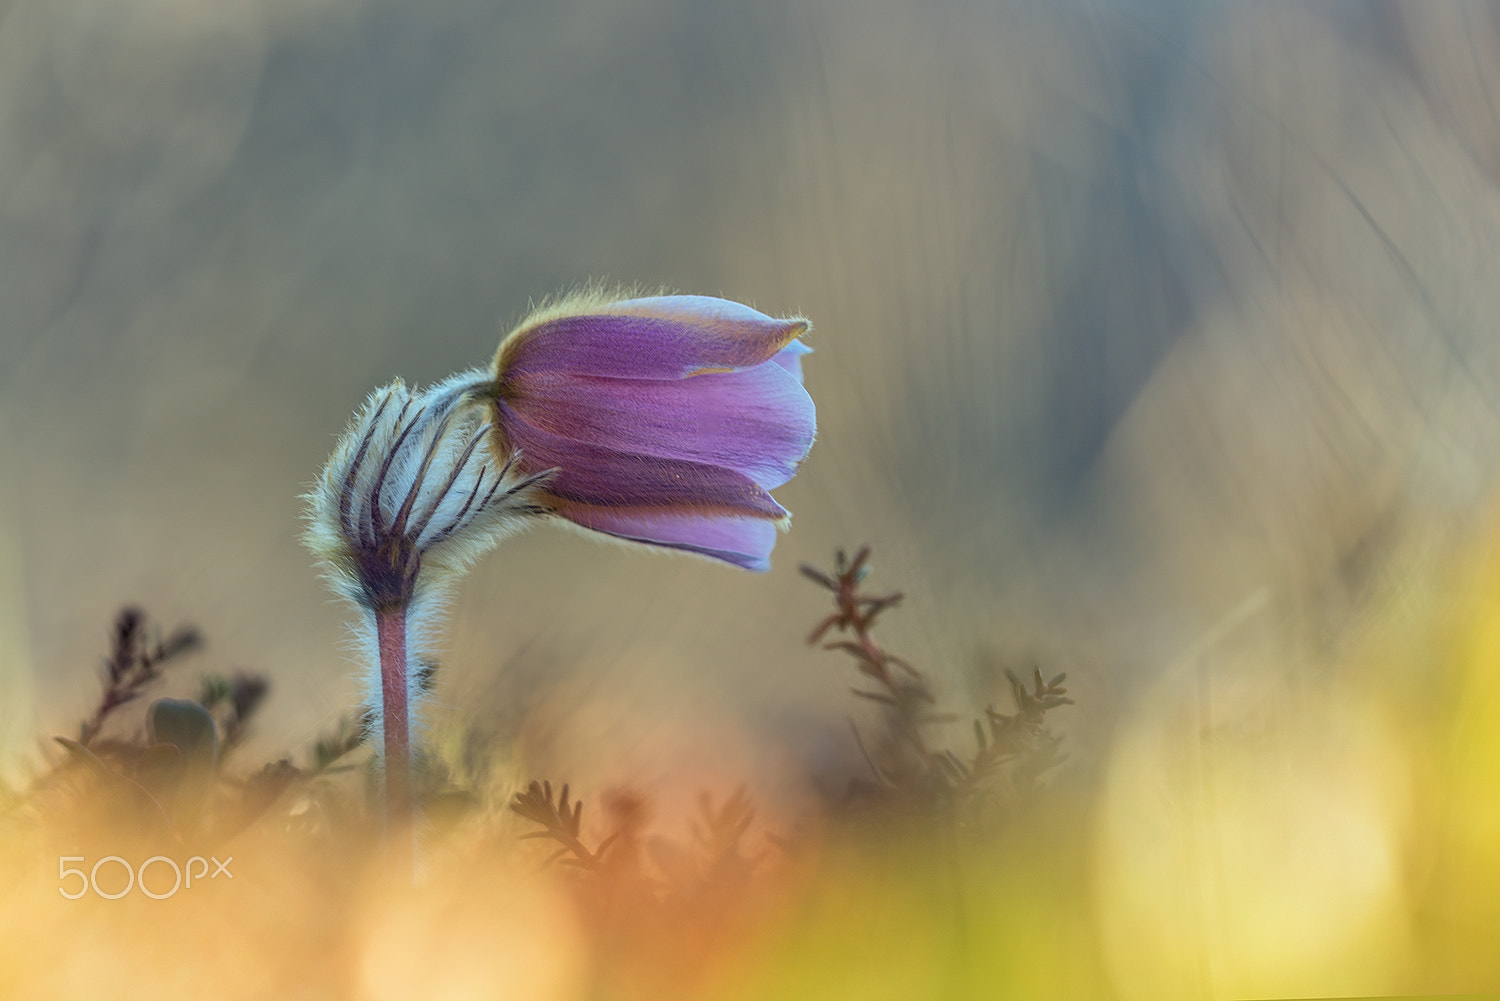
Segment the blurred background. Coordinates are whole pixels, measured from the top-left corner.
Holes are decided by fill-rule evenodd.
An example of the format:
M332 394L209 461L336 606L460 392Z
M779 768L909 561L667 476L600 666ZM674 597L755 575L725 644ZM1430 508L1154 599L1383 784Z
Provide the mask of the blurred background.
M123 602L203 629L202 670L258 669L274 682L245 761L298 751L355 700L344 621L297 541L302 493L367 391L396 376L422 384L484 362L531 301L595 278L723 296L814 321L805 380L819 408L819 443L780 499L796 516L767 576L608 545L542 525L487 558L460 590L439 677L439 713L490 734L524 777L550 775L596 791L627 780L668 803L739 776L773 816L858 772L846 665L802 643L825 601L795 568L867 542L874 547L872 589L907 592L882 639L933 676L947 706L967 716L1007 698L1002 666L1069 672L1065 782L1087 806L1086 951L1123 996L1298 994L1496 985L1500 964L1470 954L1500 895L1500 686L1492 653L1494 492L1500 459L1500 12L1488 3L903 0L636 0L632 3L349 0L0 0L0 726L14 774L92 706L111 619Z

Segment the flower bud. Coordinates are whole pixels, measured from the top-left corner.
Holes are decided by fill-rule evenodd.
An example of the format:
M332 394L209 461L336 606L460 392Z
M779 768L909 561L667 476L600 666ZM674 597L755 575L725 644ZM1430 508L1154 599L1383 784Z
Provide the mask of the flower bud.
M768 492L791 479L812 445L816 428L814 403L801 383L801 356L810 351L799 339L811 326L804 318L774 319L738 303L700 296L662 296L615 301L591 297L569 299L533 314L504 339L491 369L492 383L480 394L489 404L491 450L498 462L516 462L519 472L530 475L556 470L536 492L536 501L576 526L634 542L691 552L753 570L766 570L778 528L786 528L790 515Z

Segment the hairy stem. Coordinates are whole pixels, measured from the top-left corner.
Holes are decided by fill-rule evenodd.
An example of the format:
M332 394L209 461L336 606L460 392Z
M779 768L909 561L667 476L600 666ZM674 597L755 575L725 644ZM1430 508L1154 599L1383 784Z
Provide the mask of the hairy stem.
M381 676L381 710L383 737L384 818L393 876L410 879L414 870L414 805L411 788L409 732L408 673L406 638L406 610L403 606L376 611L376 624Z

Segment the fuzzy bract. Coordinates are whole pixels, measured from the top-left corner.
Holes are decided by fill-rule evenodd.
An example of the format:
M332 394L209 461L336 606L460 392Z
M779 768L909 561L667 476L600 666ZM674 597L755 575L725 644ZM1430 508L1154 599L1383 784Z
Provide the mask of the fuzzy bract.
M444 586L527 517L541 512L529 494L546 472L520 473L513 456L498 462L481 445L488 430L479 411L454 386L461 375L424 392L411 389L398 380L372 393L343 434L307 501L305 542L320 559L334 588L363 607L374 610L407 606L413 599Z

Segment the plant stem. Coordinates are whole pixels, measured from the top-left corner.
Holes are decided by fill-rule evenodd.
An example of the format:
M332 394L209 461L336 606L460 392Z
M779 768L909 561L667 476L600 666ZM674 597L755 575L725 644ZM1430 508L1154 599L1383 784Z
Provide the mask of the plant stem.
M381 708L383 739L384 818L392 874L408 880L413 877L415 860L414 842L415 830L411 778L409 738L408 673L406 637L406 608L398 606L379 610L375 614L381 678Z

